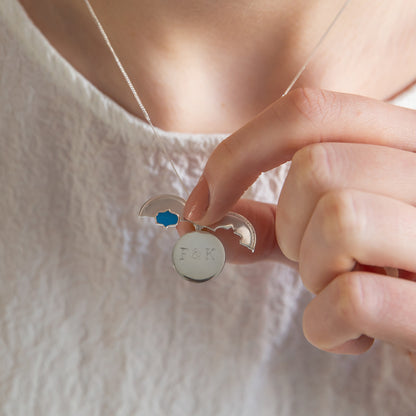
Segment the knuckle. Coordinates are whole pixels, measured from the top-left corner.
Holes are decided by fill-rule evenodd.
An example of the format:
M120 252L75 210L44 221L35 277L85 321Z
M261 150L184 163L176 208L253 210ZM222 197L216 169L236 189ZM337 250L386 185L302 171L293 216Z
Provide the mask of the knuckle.
M319 201L316 208L318 213L321 224L321 237L327 246L335 245L341 245L345 249L351 248L355 246L360 235L365 226L363 218L360 214L359 204L357 203L354 191L348 190L340 190L336 191L331 191L325 194Z
M322 144L314 144L304 147L296 153L292 161L291 172L294 175L296 183L302 189L322 193L330 188L335 172L334 166L336 165L336 157L335 152L332 151L332 145L327 143Z
M337 108L336 104L337 102L335 94L331 92L312 88L297 88L287 95L296 112L301 116L314 124L320 124L326 121L332 112Z
M335 291L333 312L337 321L345 324L350 327L356 327L358 322L364 324L366 312L366 296L362 279L363 277L358 273L347 273L336 278L332 284Z

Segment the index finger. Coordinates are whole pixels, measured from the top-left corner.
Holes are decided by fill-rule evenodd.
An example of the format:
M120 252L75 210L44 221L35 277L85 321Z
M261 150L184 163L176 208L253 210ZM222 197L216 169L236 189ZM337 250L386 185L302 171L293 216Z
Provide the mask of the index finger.
M185 216L191 221L205 225L216 222L224 216L260 174L291 160L296 151L307 145L325 141L377 144L408 150L416 150L416 113L412 110L365 97L306 88L300 88L295 90L275 102L246 125L219 144L210 157L198 184L189 197L185 209Z

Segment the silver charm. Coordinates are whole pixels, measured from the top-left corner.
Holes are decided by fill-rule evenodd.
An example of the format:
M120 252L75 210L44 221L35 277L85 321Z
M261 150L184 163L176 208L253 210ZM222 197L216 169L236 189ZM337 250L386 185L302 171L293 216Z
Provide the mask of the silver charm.
M218 275L223 269L225 262L225 251L223 245L219 239L210 233L202 231L194 231L183 236L178 240L173 249L172 254L172 258L173 264L178 274L187 279L194 282L204 282Z
M219 229L230 229L241 238L239 243L254 253L256 242L256 235L254 227L244 216L230 211L222 220L212 225L203 227L184 219L183 214L185 200L177 196L171 195L162 195L150 199L139 209L139 216L154 217L157 223L165 228L176 227L180 221L186 221L194 225L196 231L185 235L180 238L173 248L172 257L173 264L178 274L187 279L196 282L204 282L218 275L222 270L225 263L225 250L220 240L212 234L202 230L206 229L214 232Z

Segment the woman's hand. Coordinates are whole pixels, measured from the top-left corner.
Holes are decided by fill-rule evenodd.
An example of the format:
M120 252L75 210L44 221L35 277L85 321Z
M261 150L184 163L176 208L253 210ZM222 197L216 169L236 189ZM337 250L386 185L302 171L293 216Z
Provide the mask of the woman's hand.
M281 194L276 211L273 206L252 201L239 201L239 210L255 223L259 244L253 259L273 256L281 250L286 257L299 263L300 274L306 287L317 295L304 312L304 332L309 341L320 349L340 353L361 353L368 349L376 337L416 352L416 282L411 280L416 270L416 156L416 112L362 97L309 89L298 89L274 103L255 119L220 144L209 159L200 182L189 198L186 208L188 218L201 224L209 224L218 220L235 205L244 192L261 173L292 159L292 164ZM387 276L383 267L398 268L401 279ZM237 256L241 257L245 251L240 250Z

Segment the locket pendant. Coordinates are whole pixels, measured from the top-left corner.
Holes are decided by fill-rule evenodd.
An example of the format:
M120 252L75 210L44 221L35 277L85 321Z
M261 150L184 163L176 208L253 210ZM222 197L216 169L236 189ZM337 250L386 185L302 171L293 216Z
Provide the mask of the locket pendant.
M154 217L157 224L165 228L176 227L180 221L190 222L196 230L179 238L172 250L172 263L177 273L184 278L193 282L205 282L220 274L226 261L225 250L221 241L214 235L206 230L214 232L219 229L230 229L240 237L240 243L254 253L256 242L256 235L254 227L246 218L239 214L230 212L220 221L208 227L202 227L183 218L183 211L185 204L185 200L175 195L161 195L150 199L139 209L139 217Z
M195 231L184 235L177 241L172 251L172 261L175 269L179 275L188 280L195 282L205 282L215 277L220 274L225 264L225 251L223 245L219 239L212 234L205 231Z

